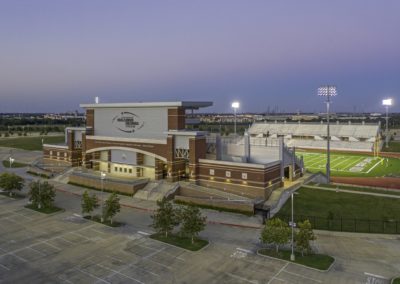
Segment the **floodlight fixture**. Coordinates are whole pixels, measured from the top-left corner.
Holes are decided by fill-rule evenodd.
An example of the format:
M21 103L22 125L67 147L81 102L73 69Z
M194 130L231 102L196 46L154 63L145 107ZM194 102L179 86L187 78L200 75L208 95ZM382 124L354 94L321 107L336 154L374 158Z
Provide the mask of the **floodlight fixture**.
M231 106L234 110L234 133L236 137L237 131L237 117L236 113L238 108L240 107L240 103L238 101L234 101Z
M388 98L390 99L386 99L382 100L382 105L385 106L392 106L392 99Z
M326 85L318 88L318 96L326 97L327 113L327 156L326 171L327 183L330 183L330 138L331 140L330 133L330 116L329 112L330 108L330 98L335 96L337 95L337 91L336 86L332 85Z

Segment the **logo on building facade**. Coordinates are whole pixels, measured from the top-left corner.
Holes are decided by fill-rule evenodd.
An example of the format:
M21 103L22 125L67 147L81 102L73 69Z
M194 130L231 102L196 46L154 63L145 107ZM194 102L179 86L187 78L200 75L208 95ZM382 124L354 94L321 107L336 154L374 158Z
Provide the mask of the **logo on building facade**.
M121 112L121 113L113 118L112 123L117 129L123 132L128 133L133 133L138 130L142 128L144 126L144 122L140 119L140 117L133 113L129 112Z

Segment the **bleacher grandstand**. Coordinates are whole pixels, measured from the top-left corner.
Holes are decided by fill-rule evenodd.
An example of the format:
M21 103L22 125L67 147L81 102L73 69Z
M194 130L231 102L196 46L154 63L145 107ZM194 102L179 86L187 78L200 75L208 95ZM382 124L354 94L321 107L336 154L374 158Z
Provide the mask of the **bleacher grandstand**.
M294 147L309 149L326 149L327 130L326 123L255 123L249 128L248 132L251 138L251 144L256 145L262 145L273 146L278 144L279 138L283 137L285 144L289 147ZM381 149L382 143L380 137L380 124L345 124L333 123L330 125L331 145L331 149L343 151L352 151L373 152Z

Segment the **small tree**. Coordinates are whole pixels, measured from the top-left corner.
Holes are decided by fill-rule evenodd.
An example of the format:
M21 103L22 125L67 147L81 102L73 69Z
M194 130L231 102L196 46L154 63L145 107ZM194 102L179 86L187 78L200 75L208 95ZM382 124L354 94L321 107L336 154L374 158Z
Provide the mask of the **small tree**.
M305 221L299 223L299 230L296 235L296 246L301 250L302 256L304 256L304 252L308 253L312 252L311 251L310 241L317 239L316 238L313 232L312 227L312 226L309 220L305 220Z
M92 214L93 210L99 207L99 204L97 198L95 194L93 194L90 197L87 190L83 193L81 203L82 210L82 214L86 213L90 215L90 218L92 218L91 212Z
M43 182L39 181L35 181L30 184L29 199L32 203L32 205L40 209L43 207L44 208L49 208L53 207L53 203L55 198L55 193L54 186L50 184L47 181Z
M120 207L121 207L119 202L120 200L118 196L114 191L105 202L104 205L102 214L105 221L106 221L109 219L110 219L110 223L113 224L113 219L115 215L119 212L120 212Z
M24 185L25 180L21 177L13 173L9 173L5 172L0 175L0 186L3 190L8 191L10 196L12 196L13 189L14 190L16 190L21 191Z
M157 201L158 208L151 217L153 221L152 227L158 232L156 233L161 233L165 234L165 237L168 237L168 234L172 232L173 228L179 224L179 220L177 210L173 207L172 203L165 198L161 200Z
M261 234L261 241L266 244L271 244L275 245L277 253L279 250L279 246L288 243L290 236L291 231L287 223L278 218L274 218L267 221L265 226Z
M195 237L205 228L206 224L206 217L202 216L200 211L198 207L192 206L187 206L183 209L182 216L182 225L181 230L182 234L191 237L192 245L194 242L194 237Z

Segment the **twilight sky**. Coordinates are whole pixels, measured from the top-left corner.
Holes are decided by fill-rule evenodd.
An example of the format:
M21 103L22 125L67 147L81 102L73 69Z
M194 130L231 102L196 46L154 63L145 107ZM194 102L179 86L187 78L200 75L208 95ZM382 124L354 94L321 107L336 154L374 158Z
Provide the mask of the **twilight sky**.
M383 111L381 100L388 95L398 102L391 110L400 112L400 0L337 0L333 1L315 0L270 1L220 0L143 1L135 0L1 0L0 5L0 112L42 112L76 110L80 103L93 102L96 95L103 102L166 101L175 100L214 100L214 107L204 110L230 112L230 102L235 99L241 101L241 112L260 112L278 107L282 111L323 111L323 100L316 95L317 86L328 83L337 85L339 96L334 98L333 111Z

